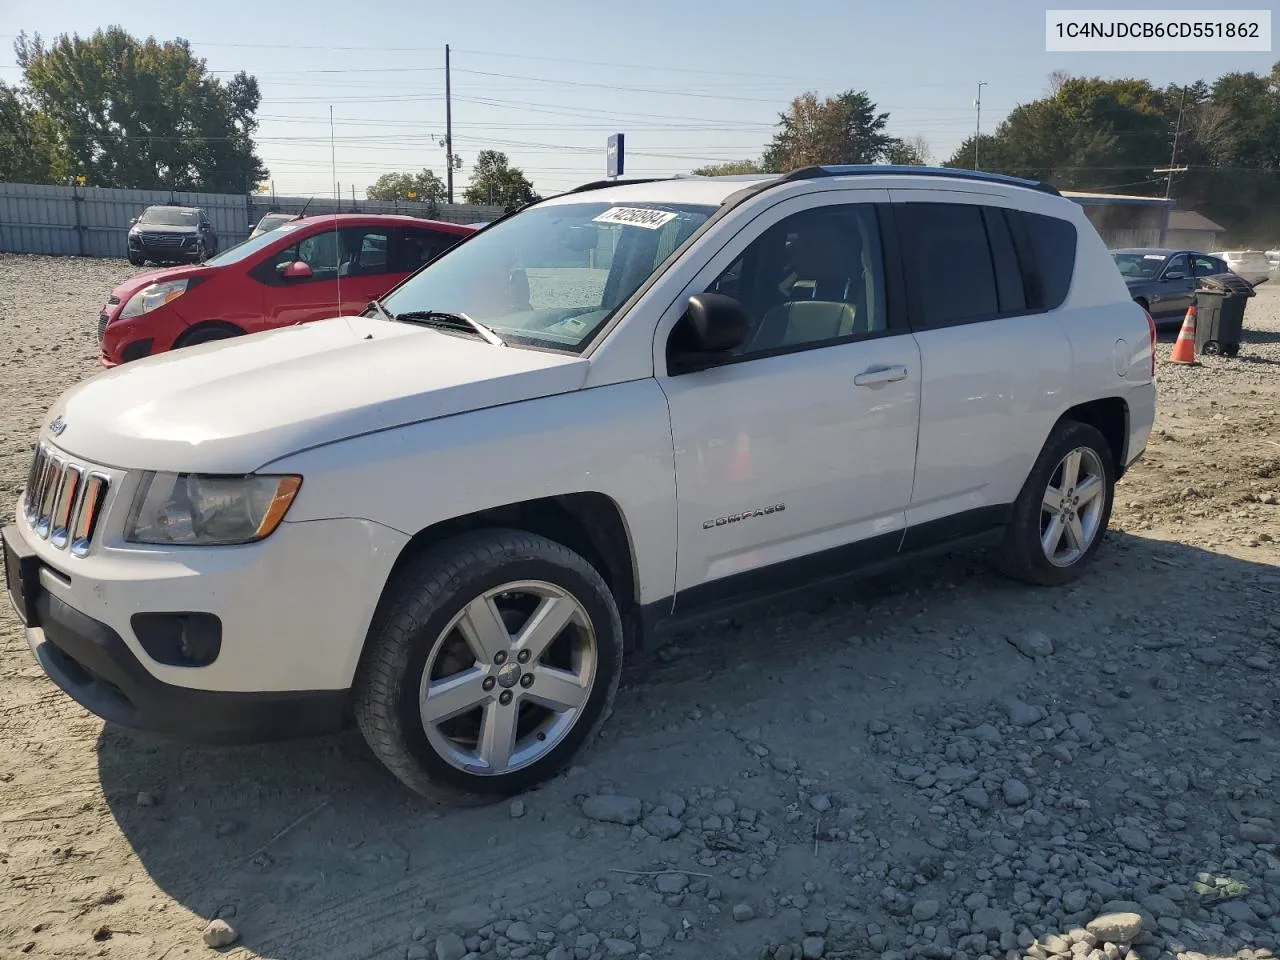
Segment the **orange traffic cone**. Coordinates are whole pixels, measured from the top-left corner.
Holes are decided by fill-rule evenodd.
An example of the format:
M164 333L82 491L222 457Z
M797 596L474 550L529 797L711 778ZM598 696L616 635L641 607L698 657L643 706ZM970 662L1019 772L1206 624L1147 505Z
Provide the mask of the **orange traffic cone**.
M1196 318L1197 314L1196 307L1193 303L1188 309L1170 357L1169 362L1178 364L1191 365L1198 365L1195 352Z

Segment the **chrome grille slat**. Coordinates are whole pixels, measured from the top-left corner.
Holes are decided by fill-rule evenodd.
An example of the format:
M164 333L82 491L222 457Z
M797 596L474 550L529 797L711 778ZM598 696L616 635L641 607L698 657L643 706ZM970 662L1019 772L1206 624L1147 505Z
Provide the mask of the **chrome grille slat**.
M45 538L49 536L54 504L62 478L66 462L56 457L51 457L41 485L37 516L34 529L38 536Z
M42 443L36 448L22 500L23 513L36 535L48 540L59 549L70 547L71 554L82 557L87 554L98 525L111 479L105 474L75 463L53 452Z
M55 502L50 531L50 540L56 547L63 548L68 544L70 526L80 491L82 471L78 466L68 465L64 471Z

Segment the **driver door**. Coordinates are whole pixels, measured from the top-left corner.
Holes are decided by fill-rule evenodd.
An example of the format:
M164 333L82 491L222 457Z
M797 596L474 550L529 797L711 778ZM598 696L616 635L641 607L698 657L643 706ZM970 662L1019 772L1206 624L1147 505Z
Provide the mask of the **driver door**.
M1157 289L1150 298L1151 313L1155 320L1167 320L1182 319L1192 302L1197 283L1193 275L1191 258L1184 252L1173 257L1166 263L1157 283Z
M913 483L921 389L920 351L909 329L896 284L896 251L882 239L885 190L842 191L849 202L834 204L829 193L784 200L753 220L705 266L674 307L679 316L689 295L708 291L732 295L746 306L754 325L746 343L716 367L672 375L665 360L684 334L679 320L659 326L658 382L667 396L674 444L678 503L676 610L747 597L760 589L807 581L898 552Z

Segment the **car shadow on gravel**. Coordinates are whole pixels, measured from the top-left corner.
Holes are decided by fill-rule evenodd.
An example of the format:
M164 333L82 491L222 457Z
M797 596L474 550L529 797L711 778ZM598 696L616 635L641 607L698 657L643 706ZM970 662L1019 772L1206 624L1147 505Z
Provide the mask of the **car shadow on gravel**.
M183 745L107 727L96 745L101 782L112 816L151 878L168 895L201 918L226 917L239 929L244 945L267 956L403 956L414 927L424 923L431 936L451 925L449 910L501 898L509 916L540 897L570 897L570 886L606 876L606 866L644 866L621 831L567 844L583 822L575 801L585 780L614 782L649 801L668 783L707 783L699 755L681 761L665 718L686 718L692 703L721 703L729 724L765 722L796 706L769 701L767 678L796 680L830 660L893 662L932 701L963 702L965 693L947 693L921 663L938 658L942 642L971 644L976 670L996 685L969 692L970 698L1004 696L1018 690L1032 667L1007 640L1031 622L1070 646L1083 631L1118 640L1125 625L1149 619L1172 627L1171 611L1186 611L1189 592L1219 590L1248 592L1261 610L1280 604L1280 569L1189 546L1113 532L1086 578L1066 590L1037 589L1006 581L973 554L944 556L844 586L817 589L675 638L674 643L642 655L625 682L606 739L576 770L526 797L529 815L505 803L473 808L448 808L411 795L380 766L355 732L280 744L232 748ZM847 668L839 680L850 703L873 702L889 719L926 728L911 704L910 689L885 694L871 678ZM1196 850L1201 835L1186 833L1180 864L1219 862L1221 851ZM1210 615L1186 614L1181 629L1211 632ZM1188 948L1210 954L1226 945L1181 937ZM850 636L863 633L868 636L850 651ZM851 714L865 729L867 713Z

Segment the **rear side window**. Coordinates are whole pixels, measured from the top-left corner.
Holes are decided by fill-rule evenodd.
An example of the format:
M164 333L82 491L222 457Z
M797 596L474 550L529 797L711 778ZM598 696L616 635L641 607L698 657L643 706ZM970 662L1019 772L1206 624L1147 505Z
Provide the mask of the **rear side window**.
M1019 215L1031 264L1024 264L1031 281L1027 304L1031 309L1045 311L1059 307L1065 300L1073 278L1076 255L1077 235L1075 225L1064 219L1022 211Z
M984 207L983 212L995 270L1000 310L1002 314L1022 313L1027 310L1023 276L1005 211L994 207Z
M917 323L927 328L996 317L1001 312L994 267L982 208L976 205L939 203L907 203L897 208L906 225L903 247L909 283L916 305Z

